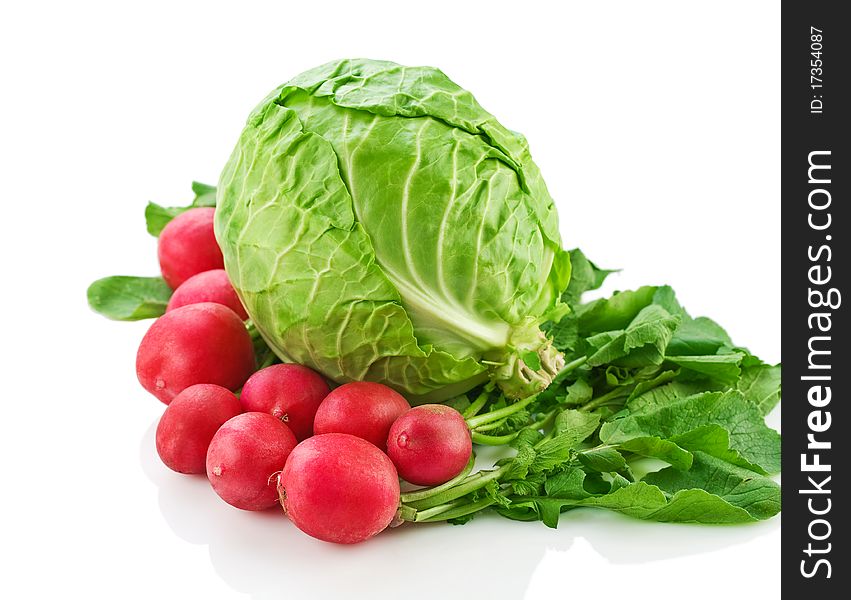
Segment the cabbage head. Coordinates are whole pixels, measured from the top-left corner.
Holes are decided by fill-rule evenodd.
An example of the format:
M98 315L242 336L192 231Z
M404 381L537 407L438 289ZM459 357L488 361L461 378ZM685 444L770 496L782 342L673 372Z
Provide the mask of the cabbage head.
M231 280L261 335L282 360L308 365L336 382L368 380L386 383L415 402L444 400L492 379L511 397L523 397L546 387L564 362L540 329L540 324L567 311L559 299L570 278L569 254L561 248L556 209L523 136L505 128L470 95L435 67L404 67L390 61L339 60L305 72L269 94L251 114L219 181L215 230Z

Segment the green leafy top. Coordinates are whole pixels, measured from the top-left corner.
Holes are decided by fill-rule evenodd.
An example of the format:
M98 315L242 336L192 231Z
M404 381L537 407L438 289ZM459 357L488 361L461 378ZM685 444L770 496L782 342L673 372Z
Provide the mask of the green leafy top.
M200 207L216 207L216 187L195 181L192 181L192 189L195 194L195 198L189 206L175 207L165 207L150 201L145 210L145 214L147 229L148 233L155 237L159 236L163 228L175 217L191 208Z
M164 313L172 292L170 288L161 277L146 277L112 276L97 280L90 285L87 292L87 296L90 307L97 312L111 319L126 321L132 321L158 317Z
M481 510L492 509L507 518L540 521L555 528L561 512L581 507L603 508L645 520L697 523L742 523L769 518L780 511L780 487L769 477L780 470L780 435L765 425L763 417L780 399L780 366L766 365L743 348L734 346L726 332L709 318L692 318L677 301L672 288L649 286L581 304L582 293L599 287L608 272L595 267L577 250L573 251L574 268L584 272L565 293L573 301L574 311L546 327L558 347L566 352L567 365L546 391L513 404L506 403L496 391L484 389L474 402L460 402L476 443L514 446L517 455L498 462L493 470L470 474L448 489L418 491L411 501L403 494L402 516L408 520L466 522ZM671 465L639 477L634 468L649 458Z
M90 308L112 320L131 321L160 317L165 311L172 291L161 277L144 277L119 275L102 278L92 283L87 290L87 297ZM145 210L146 228L151 235L158 236L164 227L176 216L192 208L201 206L212 207L216 206L216 187L195 181L191 185L195 196L190 205L177 207L164 207L150 201Z

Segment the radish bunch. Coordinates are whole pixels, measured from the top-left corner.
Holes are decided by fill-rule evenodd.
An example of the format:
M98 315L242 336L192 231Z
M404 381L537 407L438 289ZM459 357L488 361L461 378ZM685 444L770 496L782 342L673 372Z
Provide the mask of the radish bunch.
M369 382L351 382L332 389L317 372L297 364L268 364L258 369L254 339L245 321L248 316L224 270L213 232L213 208L192 208L173 219L161 232L158 252L164 281L174 289L163 315L155 321L142 340L137 355L137 375L142 386L168 406L157 427L156 449L166 467L184 474L206 474L213 490L227 503L244 510L266 510L280 503L296 527L319 540L347 544L363 541L386 529L400 517L400 475L412 484L439 485L458 475L471 460L471 435L461 414L441 404L412 408L403 396L386 386Z
M156 432L156 449L166 466L179 473L205 475L223 501L244 510L265 510L279 504L299 529L325 542L356 543L402 522L466 522L485 509L515 521L540 521L553 528L561 513L581 506L607 508L652 521L746 523L773 517L780 510L780 487L766 475L780 472L780 435L765 425L764 416L778 403L781 391L780 365L769 365L735 344L716 322L688 315L669 286L646 286L582 304L582 293L598 288L609 272L596 267L579 249L569 252L574 276L566 296L574 309L548 325L548 339L515 337L519 361L489 354L488 367L492 375L509 371L535 384L535 372L559 370L546 390L517 399L491 379L443 403L411 407L375 346L359 346L365 355L380 357L364 375L394 383L398 390L375 382L351 381L337 386L303 364L281 364L267 341L273 342L280 355L304 356L295 351L316 341L307 330L281 341L269 320L254 324L242 300L257 302L254 286L243 271L235 288L226 269L214 229L217 189L196 182L191 207L164 207L150 203L145 211L148 232L157 237L161 277L107 276L92 283L86 294L92 309L116 321L157 318L141 341L136 362L139 383L166 406ZM473 444L509 448L489 469L474 470ZM671 465L638 478L629 461L656 458ZM566 354L567 362L562 367L535 352L528 344L544 343ZM432 376L421 363L405 363L406 382ZM341 381L352 371L323 371ZM279 300L298 304L297 294Z

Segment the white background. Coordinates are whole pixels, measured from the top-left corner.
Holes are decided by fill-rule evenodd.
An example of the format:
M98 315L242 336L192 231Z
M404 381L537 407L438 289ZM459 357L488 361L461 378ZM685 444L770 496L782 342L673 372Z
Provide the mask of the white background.
M485 517L464 526L403 527L356 547L336 547L304 537L279 513L248 514L219 502L203 479L176 475L158 463L152 433L163 406L137 386L134 353L147 323L115 324L90 313L84 301L87 283L107 274L156 274L155 241L146 234L142 214L146 200L180 204L190 199L189 181L215 182L250 109L273 87L311 66L339 57L363 56L439 66L509 127L523 132L559 206L563 238L603 266L623 268L606 290L670 282L692 314L713 316L741 343L771 362L780 358L779 107L779 4L766 2L606 2L454 2L284 3L146 3L34 2L0 9L0 159L3 415L0 452L2 574L0 596L7 598L396 598L554 598L627 593L636 600L682 594L691 598L770 598L779 596L780 518L751 526L709 528L644 523L589 509L565 514L559 530Z

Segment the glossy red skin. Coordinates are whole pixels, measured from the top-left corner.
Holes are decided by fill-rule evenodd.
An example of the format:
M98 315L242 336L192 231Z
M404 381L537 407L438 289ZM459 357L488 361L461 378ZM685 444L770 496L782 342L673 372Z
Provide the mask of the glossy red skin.
M246 411L266 412L284 421L300 441L312 436L314 417L320 405L329 392L329 386L319 374L304 366L293 364L276 364L256 372L245 382L240 396L240 400Z
M167 305L166 312L182 306L204 302L211 302L221 304L231 309L243 320L247 319L248 315L231 283L224 269L213 269L192 276L182 283L174 292Z
M159 455L165 465L176 472L190 474L202 474L206 472L206 456L209 445L214 435L221 426L230 419L242 413L242 405L232 392L220 386L212 384L198 384L187 388L175 397L166 409L159 422L156 433L156 447Z
M193 275L206 271L224 268L223 256L215 238L213 221L215 209L210 207L200 207L190 209L174 218L161 231L158 243L158 255L162 276L171 288L175 289Z
M276 474L282 470L290 454L297 444L295 436L283 422L266 413L250 412L236 416L224 424L215 434L208 449L206 459L206 472L214 491L226 502L237 508L253 511L264 510L273 506L278 502L277 480Z
M280 478L281 501L290 520L302 531L315 538L328 542L351 544L366 540L387 528L394 519L398 509L400 489L397 472L389 458L375 446L360 438L347 434L331 433L312 437L300 443L290 455Z
M342 385L330 392L319 407L312 427L315 434L338 433L346 433L365 439L379 448L385 450L390 427L397 418L411 408L403 396L388 387L381 384L369 382L350 382Z
M251 339L242 320L231 310L223 305L212 303L200 303L177 308L167 313L155 321L143 338L137 353L136 368L138 378L143 387L167 405L174 397L189 386L200 383L213 383L234 391L240 387L256 368Z
M472 452L471 434L462 415L456 410L444 405L430 404L412 408L393 423L387 441L387 453L403 479L413 484L429 486L442 484L459 474L467 464Z

